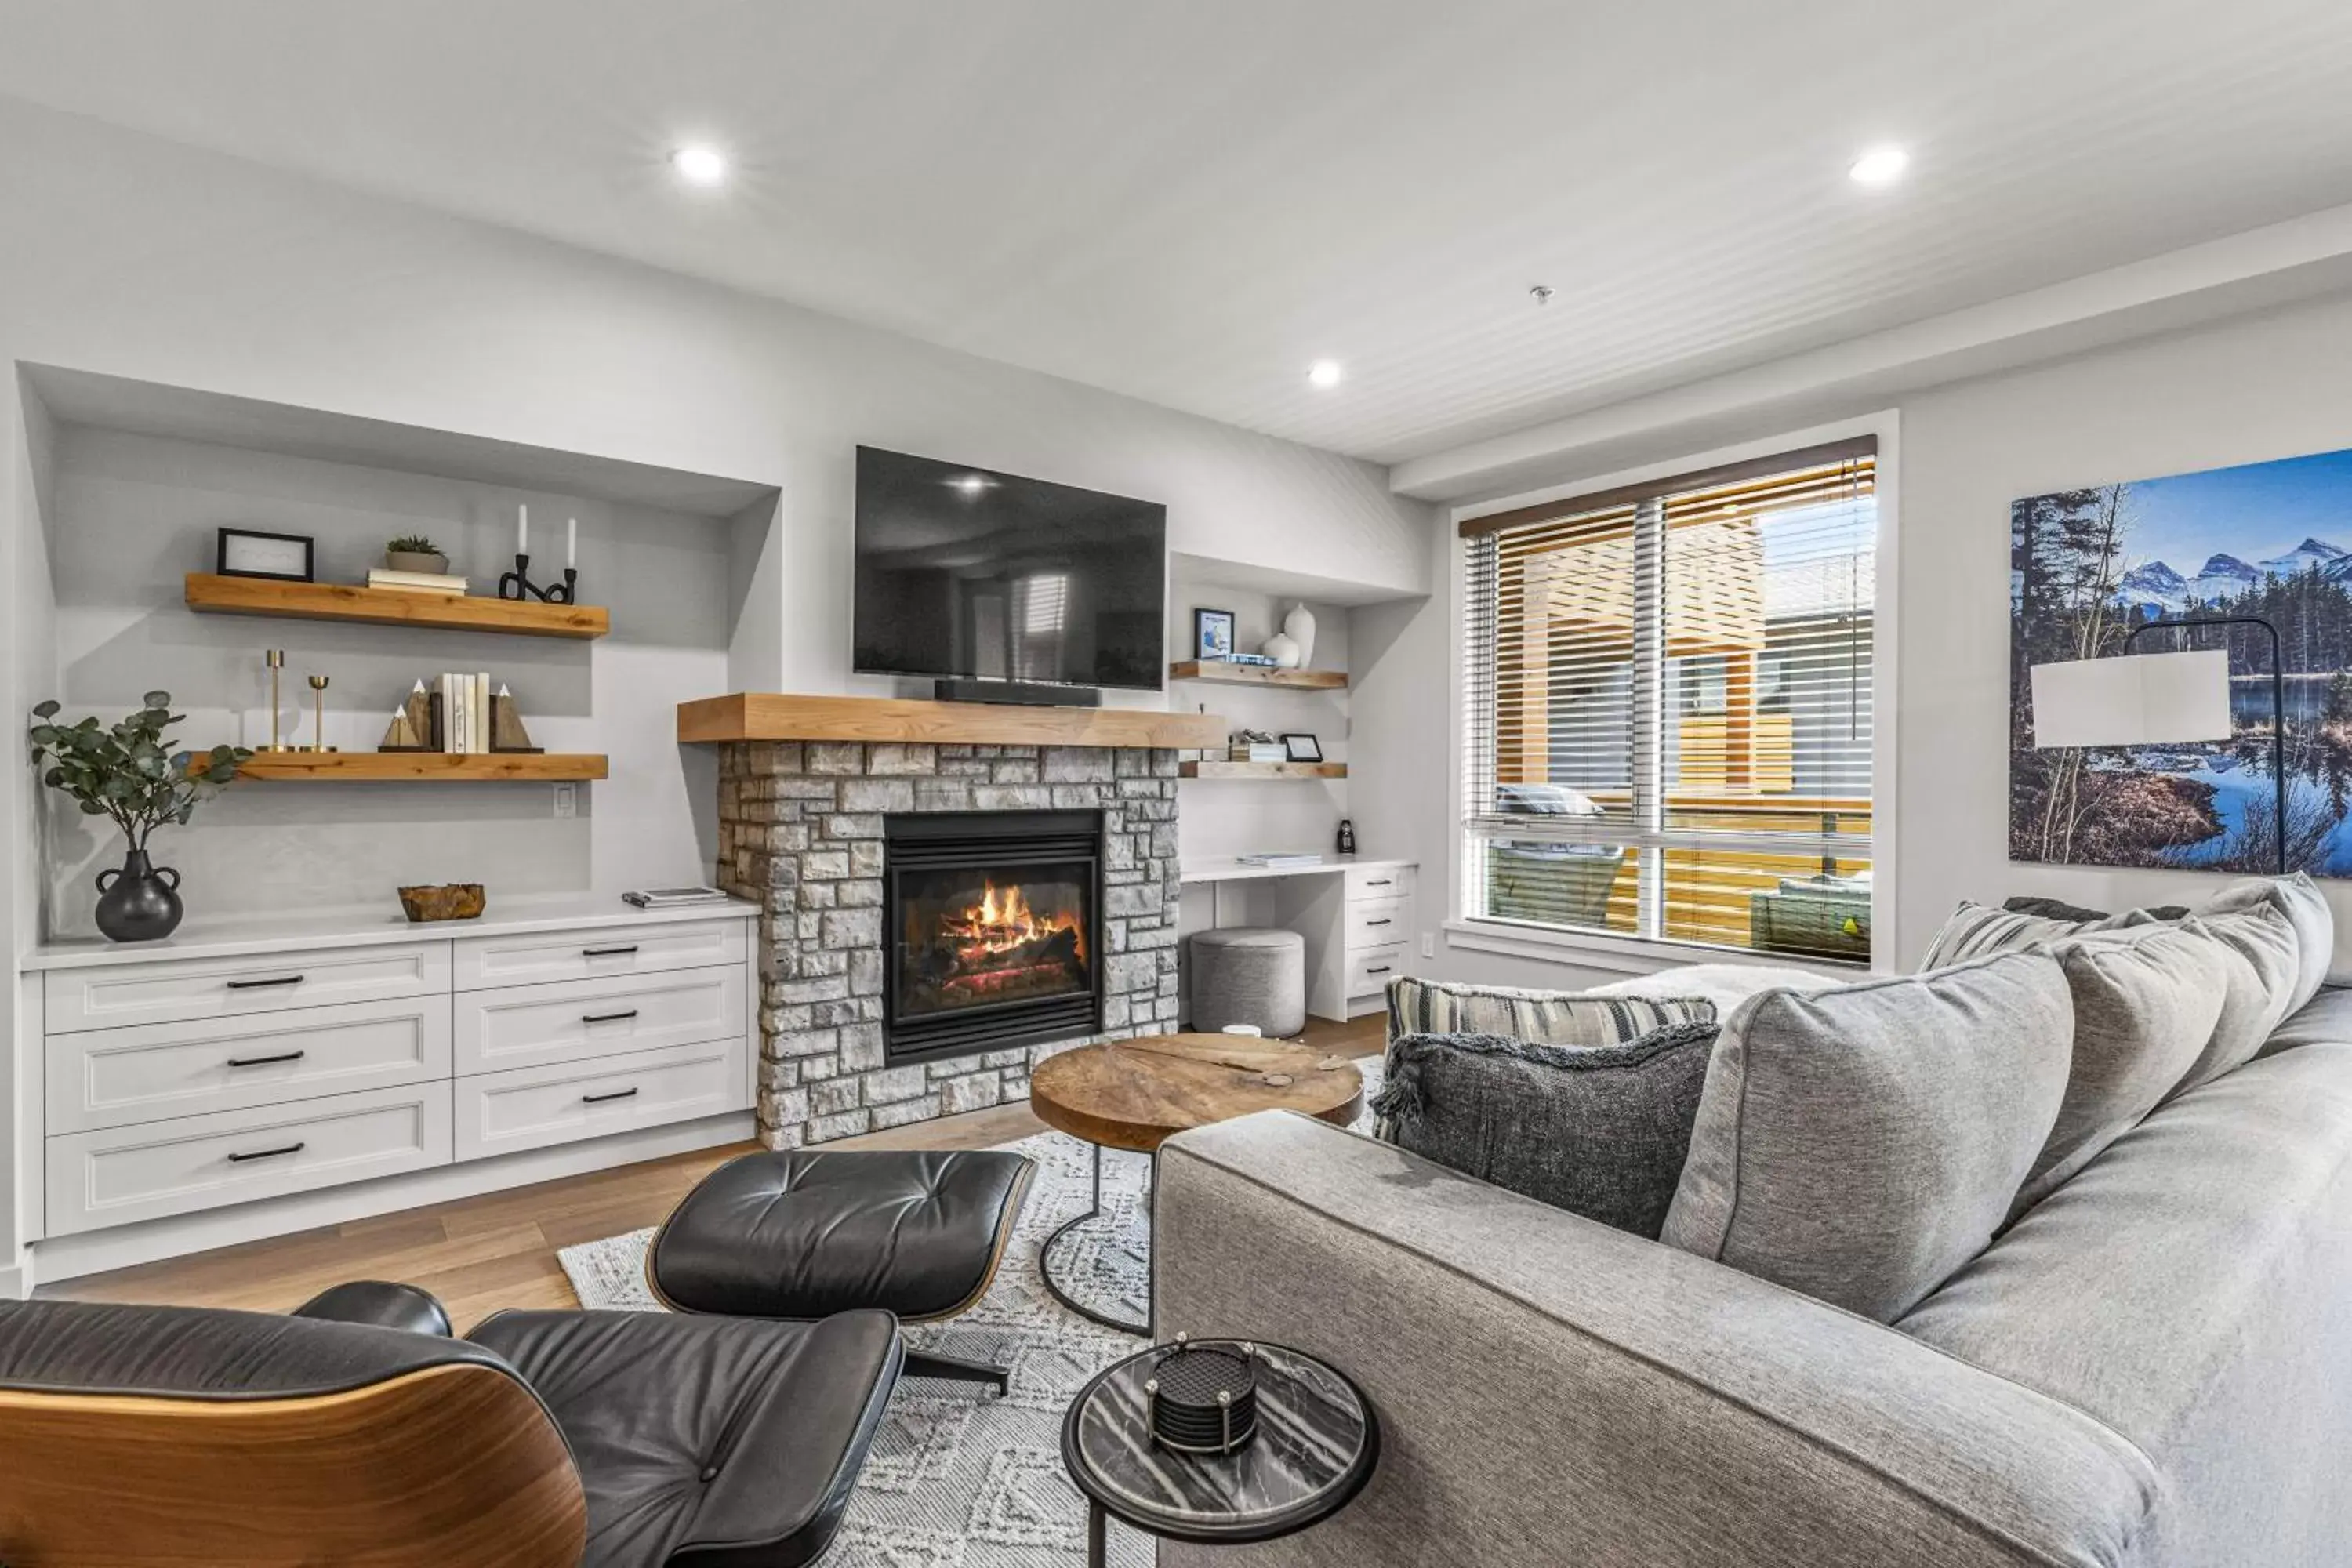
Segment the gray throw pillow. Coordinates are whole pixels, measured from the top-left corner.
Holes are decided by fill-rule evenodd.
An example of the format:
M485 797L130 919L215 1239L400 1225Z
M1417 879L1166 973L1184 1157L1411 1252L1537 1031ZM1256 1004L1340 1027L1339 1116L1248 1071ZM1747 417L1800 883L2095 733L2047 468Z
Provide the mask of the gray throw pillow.
M2011 1213L2019 1215L2062 1185L2119 1136L2139 1123L2183 1079L2214 1038L2230 987L2230 963L2244 962L2208 931L2180 925L2099 933L2062 943L2053 952L2063 969L2074 1011L2073 1050L2063 1099L2047 1140L2016 1196Z
M2087 933L2154 925L2168 918L2162 911L2140 909L2109 916L2093 913L2091 919L2062 918L2009 909L1999 910L1964 900L1937 932L1919 965L1924 972L2001 952L2047 946L2056 942Z
M2298 967L2294 988L2285 1013L2294 1013L2313 998L2326 981L2334 960L2333 910L2310 876L2299 872L2285 878L2248 878L2226 886L2196 912L2210 917L2268 905L2280 910L2289 921L2296 935Z
M2265 904L2231 913L2190 917L2180 929L2208 934L2225 952L2226 978L2221 1005L2213 1036L2168 1098L2210 1081L2253 1059L2288 1015L2296 989L2299 960L2296 936L2285 913L2271 904Z
M1715 1047L1686 1163L1661 1237L1664 1242L1885 1322L1899 1317L1987 1245L2044 1143L2065 1090L2074 1018L2065 977L2054 956L2029 950L1935 971L1801 994L1779 991L1759 994L1733 1013Z
M1526 1043L1585 1047L1623 1044L1671 1025L1717 1021L1715 1004L1702 997L1666 998L1588 995L1557 991L1446 983L1403 977L1391 981L1387 991L1390 1038L1419 1034L1490 1034Z
M1410 1035L1389 1045L1385 1085L1374 1102L1377 1137L1471 1176L1650 1239L1658 1237L1682 1171L1717 1026L1709 1022L1671 1025L1622 1045L1582 1048L1528 1044L1491 1035Z

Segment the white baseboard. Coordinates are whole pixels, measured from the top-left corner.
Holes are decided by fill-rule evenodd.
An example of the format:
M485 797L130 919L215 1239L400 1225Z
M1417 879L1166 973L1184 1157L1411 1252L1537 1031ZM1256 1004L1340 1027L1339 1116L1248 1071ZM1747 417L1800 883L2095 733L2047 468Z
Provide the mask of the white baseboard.
M27 1270L21 1267L12 1266L0 1269L0 1300L19 1300L26 1299L30 1295L31 1280Z
M491 1159L448 1165L341 1187L281 1197L194 1215L41 1240L31 1245L24 1268L0 1271L0 1299L10 1299L6 1284L12 1274L22 1275L16 1295L79 1277L488 1193L752 1139L758 1134L754 1113L742 1111Z

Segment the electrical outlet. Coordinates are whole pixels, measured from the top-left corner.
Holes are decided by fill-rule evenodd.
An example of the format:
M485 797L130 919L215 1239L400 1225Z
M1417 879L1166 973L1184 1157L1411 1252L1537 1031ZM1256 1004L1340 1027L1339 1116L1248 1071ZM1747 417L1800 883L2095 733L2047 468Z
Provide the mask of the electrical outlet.
M1435 955L1435 936L1433 932L1423 932L1421 937L1421 956L1424 959L1433 959Z
M577 816L577 785L570 782L553 784L553 816L558 819L572 819Z

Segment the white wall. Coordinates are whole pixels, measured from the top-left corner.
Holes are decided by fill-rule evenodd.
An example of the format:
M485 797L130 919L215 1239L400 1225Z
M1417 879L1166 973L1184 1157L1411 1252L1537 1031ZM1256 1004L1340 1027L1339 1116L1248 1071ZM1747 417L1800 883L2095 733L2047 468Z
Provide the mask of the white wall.
M2012 865L2006 855L2010 500L2073 486L2152 477L2352 447L2352 295L2342 295L1921 392L1901 401L1900 548L1895 576L1897 654L1895 844L1879 846L1896 870L1893 962L1910 967L1956 902L2039 893L2099 908L2198 900L2223 879L2214 874ZM1444 592L1426 603L1360 608L1353 616L1357 664L1353 799L1369 847L1422 860L1423 928L1444 917L1455 737L1430 738L1447 712L1454 628ZM1505 984L1580 986L1618 976L1601 963L1473 951L1441 938L1431 973ZM2352 882L2324 882L2338 915L2338 973L2352 969ZM1706 447L1772 437L1786 426L1761 419L1747 429L1711 429ZM1433 537L1433 582L1452 571L1453 542ZM1538 482L1570 485L1591 476L1559 470ZM1386 838L1393 821L1406 825L1402 842Z
M54 496L56 433L38 403L24 394L16 375L0 375L0 430L23 433L0 452L0 603L5 604L10 623L0 638L0 689L8 691L14 711L24 714L55 683L57 668L51 573L44 510ZM26 1048L37 1048L40 1029L38 1000L29 990L0 998L0 1300L22 1293L17 1288L19 1237L27 1232L15 1184L16 1150L38 1147L38 1109L23 1091L32 1069ZM35 776L12 758L0 770L0 822L8 837L8 852L0 858L0 951L14 955L39 940L40 835ZM12 749L22 742L11 734L0 740Z
M729 528L722 521L431 476L66 425L58 449L54 514L58 689L70 715L94 710L110 720L159 686L173 692L183 743L265 745L270 735L264 647L285 648L279 733L293 744L317 740L308 674L328 676L326 742L347 751L373 750L412 682L448 670L484 670L512 689L536 745L610 754L611 777L583 792L577 818L554 818L551 787L492 784L244 785L206 801L190 826L159 831L150 849L179 870L193 919L360 906L389 910L392 888L412 881L483 880L500 897L603 890L695 879L714 847L697 835L713 788L704 752L678 749L668 734L677 702L721 689L727 677ZM516 506L531 507L535 555L559 563L566 518L578 519L583 593L612 611L613 635L594 642L413 631L404 628L194 615L182 603L183 574L212 569L218 526L314 535L320 581L359 581L395 534L429 534L480 592L512 558ZM54 936L92 935L90 879L121 856L119 833L47 791L48 928Z

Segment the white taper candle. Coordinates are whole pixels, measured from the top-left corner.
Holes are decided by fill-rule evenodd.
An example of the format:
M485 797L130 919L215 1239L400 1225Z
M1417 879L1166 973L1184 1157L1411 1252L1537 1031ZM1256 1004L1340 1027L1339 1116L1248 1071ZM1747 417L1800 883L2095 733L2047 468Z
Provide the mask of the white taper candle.
M528 505L518 505L518 537L517 551L518 556L529 554L528 537Z
M576 568L576 537L577 528L576 518L568 519L567 527L566 568Z

